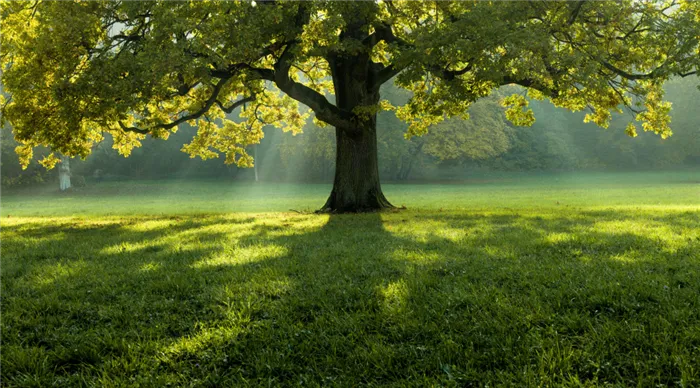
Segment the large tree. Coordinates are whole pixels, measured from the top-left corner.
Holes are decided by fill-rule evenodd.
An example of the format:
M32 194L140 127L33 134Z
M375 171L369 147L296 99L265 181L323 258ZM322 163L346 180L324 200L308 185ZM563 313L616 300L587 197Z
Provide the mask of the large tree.
M663 102L662 83L671 76L697 74L700 7L697 2L680 0L639 0L551 2L428 1L296 2L291 1L227 2L142 2L120 1L59 2L34 0L2 3L2 84L11 97L2 104L2 116L12 124L20 155L28 162L34 146L45 145L66 156L86 156L106 131L114 137L116 147L126 155L147 135L166 139L184 121L198 126L198 134L182 150L205 158L225 154L227 163L252 164L245 147L260 141L263 125L271 123L287 129L299 130L307 118L298 112L298 101L311 109L317 122L335 127L336 165L333 189L323 209L331 211L361 211L391 207L380 187L377 160L376 111L390 107L380 101L380 86L391 79L413 93L408 103L396 109L397 117L409 123L407 137L424 134L429 126L451 116L462 116L470 104L502 85L517 84L526 87L531 97L550 99L557 106L573 110L590 109L589 119L605 127L612 112L623 105L636 112L643 128L667 137L669 104ZM506 97L507 117L519 125L534 121L524 96ZM226 114L241 106L243 122L228 120ZM47 158L44 163L52 166L57 158ZM626 131L635 133L634 123Z

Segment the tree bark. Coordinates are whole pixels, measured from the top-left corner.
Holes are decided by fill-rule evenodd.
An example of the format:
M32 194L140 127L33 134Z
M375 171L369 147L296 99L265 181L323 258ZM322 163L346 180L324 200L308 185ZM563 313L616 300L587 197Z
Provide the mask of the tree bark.
M364 130L360 136L352 139L341 130L336 129L337 144L336 149L336 164L334 181L332 191L326 203L321 210L327 212L365 212L393 208L392 204L387 200L382 191L379 178L376 133L376 127L371 130Z
M59 190L64 191L71 187L70 177L70 173L69 158L66 156L61 156L61 161L58 168L59 176Z
M257 182L259 181L258 170L258 160L257 149L258 145L256 143L254 146L254 170L255 182Z
M380 183L377 150L376 113L371 114L356 114L354 121L355 128L349 131L345 128L336 128L336 158L334 182L332 191L321 211L328 212L363 212L376 211L394 207L383 194ZM358 107L377 105L379 101L379 90L370 85L369 79L368 58L359 55L352 57L336 57L329 61L333 78L337 107L351 113Z

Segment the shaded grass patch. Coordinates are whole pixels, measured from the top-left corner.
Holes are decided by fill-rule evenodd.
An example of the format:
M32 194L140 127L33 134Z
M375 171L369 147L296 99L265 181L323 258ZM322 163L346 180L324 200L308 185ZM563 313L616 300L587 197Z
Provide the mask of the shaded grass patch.
M509 386L553 385L692 386L700 384L700 256L700 222L697 208L633 209L611 207L565 208L566 207L444 211L429 209L362 215L303 215L291 213L2 218L2 381L5 386L120 386L127 385L162 386L318 385Z

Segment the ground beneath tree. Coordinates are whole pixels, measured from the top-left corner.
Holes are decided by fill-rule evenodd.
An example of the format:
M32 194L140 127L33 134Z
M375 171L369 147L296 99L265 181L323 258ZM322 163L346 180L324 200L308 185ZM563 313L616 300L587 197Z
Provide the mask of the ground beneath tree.
M323 215L288 213L193 214L2 218L2 329L4 386L148 385L155 386L196 384L221 386L258 385L476 385L509 386L599 384L654 386L679 384L700 385L698 340L700 276L700 206L667 206L639 205L635 208L607 206L468 210L413 210L355 215Z

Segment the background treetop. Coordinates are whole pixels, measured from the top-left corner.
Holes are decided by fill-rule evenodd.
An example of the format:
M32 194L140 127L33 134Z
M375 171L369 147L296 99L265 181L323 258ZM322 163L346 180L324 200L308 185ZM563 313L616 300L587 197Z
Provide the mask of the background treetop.
M407 136L426 134L428 127L449 117L463 115L472 103L502 85L517 84L526 87L531 98L548 98L557 106L573 110L590 109L585 119L607 127L612 113L626 106L645 131L652 131L668 137L670 104L663 101L662 83L673 75L694 76L699 63L700 3L692 1L617 1L535 2L416 2L388 1L366 2L140 2L120 1L62 2L40 1L1 3L2 84L9 96L2 103L2 119L11 122L24 164L30 161L33 148L42 144L66 155L85 157L106 131L113 136L115 148L127 156L147 134L165 139L185 121L199 128L196 136L182 150L206 158L225 153L227 163L252 164L244 146L259 142L264 124L273 124L292 131L300 131L308 115L298 112L298 101L308 106L320 124L329 124L351 135L360 121L382 109L396 109L397 117L408 123ZM381 85L394 77L398 86L413 92L406 104L395 108L388 103L360 99L338 107L348 89L362 87L367 95L377 94ZM520 126L534 122L525 97L517 94L504 99L507 118ZM338 67L350 64L347 76L362 83L344 84ZM229 120L227 114L240 107L242 120ZM627 134L636 135L635 123L627 125ZM58 159L49 156L43 163L52 166Z

